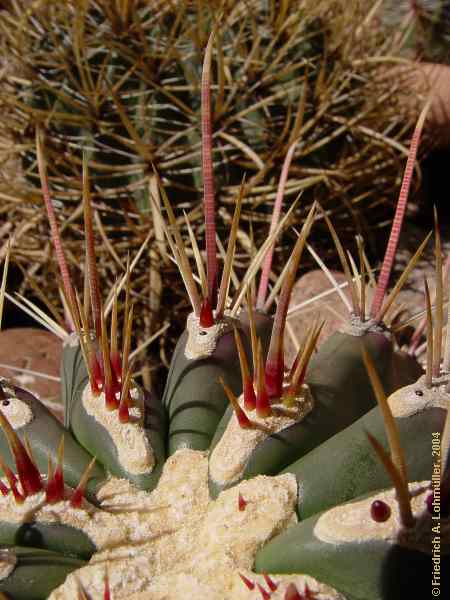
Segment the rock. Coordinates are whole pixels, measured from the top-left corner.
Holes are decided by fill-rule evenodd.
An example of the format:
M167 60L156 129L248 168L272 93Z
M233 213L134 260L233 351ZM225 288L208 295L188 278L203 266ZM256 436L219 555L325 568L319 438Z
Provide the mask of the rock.
M316 321L326 320L318 341L318 346L338 328L347 319L349 314L347 309L336 292L335 292L302 308L299 312L287 319L297 339L301 342L309 326ZM322 270L316 269L305 274L295 284L292 293L289 309L330 289L332 285ZM285 360L287 365L291 364L295 357L296 351L289 333L286 329L285 338ZM346 281L344 274L337 271L331 271L339 285ZM345 295L350 301L350 295L348 289L344 288Z
M6 368L3 365L30 370L50 376L59 378L62 344L60 340L51 333L42 329L32 328L11 328L0 332L0 376L10 379L17 385L25 388L37 396L58 418L62 419L62 409L59 404L60 392L60 382L35 375Z
M429 97L431 102L430 109L427 119L427 126L433 134L433 146L447 147L450 141L450 112L449 108L450 92L450 66L442 64L430 63L414 63L406 89L405 102L415 102L411 99L421 93L425 99Z

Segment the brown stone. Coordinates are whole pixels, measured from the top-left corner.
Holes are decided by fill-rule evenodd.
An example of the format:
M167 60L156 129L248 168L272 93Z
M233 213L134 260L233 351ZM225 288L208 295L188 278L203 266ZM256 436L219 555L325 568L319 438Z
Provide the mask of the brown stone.
M337 329L349 316L349 312L336 292L304 307L301 311L289 318L288 322L292 328L297 339L301 342L308 328L313 322L326 320L318 342L318 346ZM294 286L290 304L291 308L330 289L332 285L322 270L318 269L309 272L302 276ZM296 351L290 335L286 329L285 338L285 360L287 365L291 364L295 357ZM331 271L339 285L346 281L344 274L337 271ZM348 289L344 288L345 295L350 301L350 295Z
M0 376L10 379L17 385L25 388L39 397L58 418L62 418L62 411L58 407L60 399L60 382L6 368L3 365L19 368L24 368L53 377L59 377L62 348L62 342L51 333L42 329L32 328L12 328L0 332Z
M425 98L430 98L431 104L429 113L427 119L427 126L433 131L433 144L443 147L447 147L450 141L450 67L446 65L430 63L417 63L410 80L411 88L407 88L405 98L407 102L408 93L411 97L418 93L422 93Z

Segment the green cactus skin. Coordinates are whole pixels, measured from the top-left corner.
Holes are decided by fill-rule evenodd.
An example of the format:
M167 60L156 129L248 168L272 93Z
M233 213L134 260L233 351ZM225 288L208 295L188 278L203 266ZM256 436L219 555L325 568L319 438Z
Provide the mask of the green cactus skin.
M46 600L53 589L62 584L69 573L83 566L85 562L79 559L62 556L54 552L38 549L16 547L12 550L19 560L14 570L7 578L0 580L0 592L4 593L12 600Z
M41 473L46 473L48 466L48 455L55 457L62 438L64 436L64 457L63 468L65 481L69 486L76 488L82 476L93 457L81 447L74 438L50 412L47 408L28 392L16 386L11 386L18 398L29 405L34 415L33 419L27 424L15 430L23 442L27 437L33 450L33 456ZM101 464L95 463L86 490L86 498L95 503L95 491L108 478ZM5 434L0 429L0 453L10 468L15 472L16 469Z
M243 477L247 479L260 474L275 475L288 465L306 454L340 431L346 428L377 404L362 357L361 349L363 342L382 378L390 382L388 393L393 391L395 383L394 374L396 363L392 342L382 333L370 332L358 337L337 331L326 340L315 357L311 361L306 377L306 381L310 387L314 400L314 408L302 421L268 437L255 448L246 466ZM220 440L232 414L232 409L228 409L218 427L212 443L212 448ZM413 361L412 365L405 369L402 378L410 383L416 380L418 365ZM210 493L215 497L223 488L210 480Z
M305 519L319 512L348 501L369 492L389 486L390 482L389 476L377 457L367 438L366 431L370 432L387 450L388 446L384 422L379 408L376 407L360 419L285 469L282 473L293 473L297 478L299 490L297 511L300 519ZM427 480L432 472L433 458L429 449L432 432L441 431L445 420L445 410L434 408L409 417L395 419L404 451L409 478L415 481Z
M97 550L95 545L86 534L76 528L61 524L55 523L43 523L39 522L19 523L10 523L0 522L0 544L36 548L40 548L60 554L64 556L88 560Z
M428 592L422 595L418 592L430 585L431 562L430 555L419 551L410 550L398 545L381 540L360 541L332 544L323 542L314 535L314 527L321 514L312 517L292 527L266 544L256 555L255 566L256 572L280 573L302 573L310 575L342 592L348 600L393 600L428 597ZM442 560L449 566L450 556Z
M126 471L119 461L116 446L107 429L86 412L82 402L82 392L78 391L72 407L71 418L71 426L77 440L91 455L96 457L99 463L113 476L127 479L140 489L150 490L155 487L159 479L165 459L166 415L158 398L144 389L144 427L155 456L155 464L151 472L140 474L133 474Z
M415 382L423 373L423 369L414 357L401 351L394 351L392 367L386 375L387 377L385 384L387 390L396 390Z
M263 351L264 358L265 357L268 349L272 332L274 317L254 308L253 313L257 338L261 339ZM238 319L247 335L248 339L251 339L249 314L247 309L243 309L238 315Z
M73 343L64 343L61 364L61 398L64 409L64 424L67 429L70 429L70 420L72 403L76 396L76 394L81 392L89 381L89 377L79 342Z
M394 391L390 387L393 381L394 359L395 354L391 338L383 333L368 332L361 336L355 336L340 332L336 332L324 342L317 354L312 359L306 377L306 382L310 388L317 406L313 413L315 419L320 421L321 438L315 446L352 423L376 405L376 401L362 355L363 344L368 352L381 379L389 382L388 394ZM417 377L415 367L408 381L413 382ZM318 427L311 423L311 435L318 436L317 431L312 430ZM309 450L314 446L309 445Z
M239 361L233 330L224 334L218 339L216 348L212 354L205 358L191 360L184 356L188 334L184 331L175 349L163 399L163 403L168 413L170 422L169 428L168 455L172 454L179 448L186 447L196 450L208 450L215 431L229 403L225 393L219 381L220 376L228 384L235 394L240 394L242 390ZM247 342L243 335L243 341L246 346Z

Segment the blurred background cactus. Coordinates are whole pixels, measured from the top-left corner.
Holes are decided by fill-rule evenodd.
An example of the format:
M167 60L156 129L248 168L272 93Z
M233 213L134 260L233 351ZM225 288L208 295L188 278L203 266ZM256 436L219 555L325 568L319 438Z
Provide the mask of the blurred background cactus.
M450 19L450 2L446 0L388 0L383 2L384 6L381 16L381 21L383 25L390 33L395 32L398 41L411 58L432 62L450 64L450 35L449 31Z
M355 233L364 233L369 249L375 250L375 236L390 220L409 139L416 114L413 106L402 103L402 78L389 76L394 52L399 53L399 40L386 36L372 21L380 2L333 0L253 0L187 1L100 0L36 1L16 0L6 4L1 16L0 159L1 234L14 233L14 261L21 268L20 287L31 291L55 313L58 309L56 267L51 253L47 221L37 173L35 139L37 126L42 131L52 192L69 261L80 286L83 280L83 240L81 224L81 169L83 149L88 152L94 206L100 278L108 289L124 270L128 251L134 255L150 231L151 239L132 279L138 343L146 340L169 319L171 323L148 356L150 373L162 363L166 366L188 310L184 290L165 249L164 237L150 195L158 196L153 164L160 175L187 238L182 210L188 214L195 236L203 235L201 206L200 83L203 50L211 27L218 26L213 54L213 120L215 177L218 190L218 232L224 242L232 216L237 189L246 174L245 190L235 269L245 268L254 249L266 237L281 166L289 146L298 139L286 189L286 205L303 193L294 216L300 223L316 199L330 212L341 237L350 249ZM290 232L277 247L273 269L279 273L296 233ZM334 249L323 246L320 223L313 235L321 239L322 258Z

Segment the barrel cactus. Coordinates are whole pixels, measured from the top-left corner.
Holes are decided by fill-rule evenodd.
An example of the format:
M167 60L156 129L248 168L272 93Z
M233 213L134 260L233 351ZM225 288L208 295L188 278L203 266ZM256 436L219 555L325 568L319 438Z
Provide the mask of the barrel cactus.
M0 480L0 593L12 600L118 598L126 595L132 600L189 598L289 600L322 599L374 600L396 597L399 583L415 590L428 583L430 510L441 491L440 532L443 556L449 552L448 481L449 418L448 413L448 338L442 367L442 259L437 231L436 317L433 325L429 298L427 303L429 363L424 377L415 359L399 350L385 319L397 293L430 237L425 239L392 292L385 298L425 111L419 120L412 142L392 233L370 311L366 306L363 250L360 271L353 276L346 255L330 219L317 202L311 205L282 276L275 316L266 309L272 246L286 218L275 224L233 295L230 290L242 193L238 197L220 281L216 246L210 103L211 35L205 54L202 83L202 128L206 266L192 236L193 252L199 277L195 276L163 185L159 184L168 219L163 228L193 307L173 356L162 402L134 382L130 346L134 310L130 290L131 266L114 288L112 305L102 305L93 240L88 155L83 158L83 190L87 275L83 301L73 286L50 197L44 151L39 135L36 154L61 276L68 327L62 365L65 427L28 393L4 380L0 381L0 466L5 477ZM287 310L296 271L310 232L319 218L326 221L347 275L353 301L347 325L315 350L322 323L311 323L293 365L285 366L283 344ZM440 478L431 478L430 435L439 435ZM125 287L125 328L119 345L117 297ZM258 295L253 280L263 263ZM279 199L285 192L280 178Z

